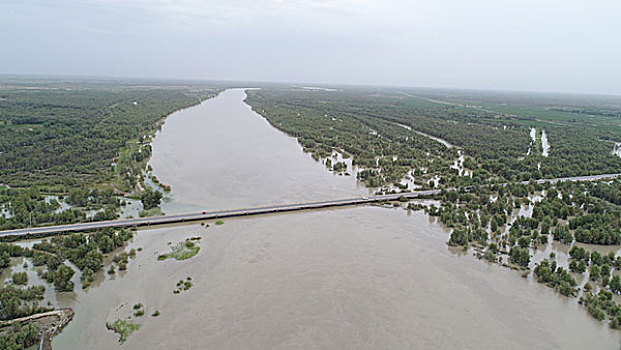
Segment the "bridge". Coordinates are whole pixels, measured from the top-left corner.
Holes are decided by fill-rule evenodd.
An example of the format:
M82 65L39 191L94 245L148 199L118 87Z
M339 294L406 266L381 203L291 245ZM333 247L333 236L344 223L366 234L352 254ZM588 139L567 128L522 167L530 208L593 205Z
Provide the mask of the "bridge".
M103 221L80 223L66 225L37 227L3 231L0 231L0 238L15 237L32 237L63 233L78 232L106 228L113 228L132 227L167 224L245 216L323 208L366 204L386 201L397 200L401 197L411 199L423 196L429 196L439 194L442 190L429 190L425 191L407 192L402 193L364 197L289 204L284 204L238 209L214 211L205 211L197 213L177 214L161 216Z
M33 237L64 233L79 232L107 228L133 227L176 223L207 220L283 212L343 206L360 205L395 200L401 198L412 199L440 194L442 190L434 190L418 191L384 195L343 199L266 206L250 208L213 211L205 211L197 213L177 214L161 216L80 223L66 225L38 227L0 231L0 239L12 237ZM593 181L618 178L621 174L604 174L599 175L572 177L536 180L539 184L548 183L554 183L568 181ZM528 180L521 183L528 184Z

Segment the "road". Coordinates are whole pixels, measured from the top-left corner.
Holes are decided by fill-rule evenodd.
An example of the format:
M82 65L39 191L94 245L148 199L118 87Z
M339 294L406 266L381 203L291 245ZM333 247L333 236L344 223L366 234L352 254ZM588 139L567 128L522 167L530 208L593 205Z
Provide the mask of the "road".
M621 177L621 174L617 173L618 174L612 174L592 175L588 176L570 177L561 178L547 179L540 179L535 181L540 184L547 183L551 183L553 184L558 182L573 181L593 181L609 179L613 179ZM528 184L530 181L523 181L522 184Z
M333 200L266 206L249 208L202 212L198 213L177 214L162 216L81 223L67 225L38 227L12 230L0 231L0 238L38 236L70 232L78 232L111 227L115 228L156 225L233 217L312 209L341 206L358 205L393 200L403 197L410 199L425 196L439 194L442 190L429 190L394 194ZM621 176L621 174L605 174L599 175L536 180L540 183L554 183L568 181L593 181L616 178ZM525 180L522 184L529 184Z

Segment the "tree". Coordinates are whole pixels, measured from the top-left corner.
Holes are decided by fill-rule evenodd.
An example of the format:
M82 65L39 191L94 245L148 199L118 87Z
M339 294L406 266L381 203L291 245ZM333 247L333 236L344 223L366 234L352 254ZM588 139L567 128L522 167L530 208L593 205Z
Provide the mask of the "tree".
M609 286L612 292L619 294L621 291L621 277L618 276L618 275L614 275L609 284Z
M82 270L89 269L92 271L98 271L102 267L103 263L103 254L95 250L90 250L84 257L80 262L79 266Z
M550 283L553 279L553 271L555 267L551 267L549 262L545 260L535 267L534 272L537 277L537 281L540 283Z
M556 240L560 241L565 244L570 244L573 240L573 236L569 230L567 226L563 226L556 228L553 234L554 240Z
M75 188L70 190L68 195L67 197L67 201L68 203L76 206L80 206L85 207L88 203L88 191L84 189Z
M522 248L526 248L529 247L530 243L530 238L526 236L522 236L524 237L520 237L518 241L518 245Z
M603 264L601 267L601 276L604 278L608 278L610 274L610 266L607 264Z
M47 255L46 257L46 261L48 269L48 271L55 271L58 267L62 265L63 261L64 260L60 258L56 255Z
M458 229L454 229L450 236L450 238L448 244L452 246L467 245L468 245L469 239L467 232L464 230Z
M4 253L0 254L0 268L4 268L9 266L10 264L10 256L8 252L2 252Z
M51 277L56 290L59 292L69 292L74 290L74 284L71 280L75 272L72 268L68 266L63 264L63 265L59 266L55 271L51 273Z
M600 278L601 273L601 269L600 266L596 265L592 265L590 271L590 276L591 280L596 281Z
M141 201L145 210L146 210L159 206L160 202L162 198L162 193L156 190L147 189L141 193Z
M516 246L515 246L513 247L512 247L509 254L510 256L511 262L521 266L527 267L528 266L530 261L530 257L528 248L520 248Z
M106 235L103 235L99 240L97 244L99 249L104 253L107 253L115 249L115 244L113 239Z
M26 272L17 272L12 274L12 280L13 284L18 285L26 285L28 281L28 276Z
M586 259L588 261L590 257L588 253L584 248L580 247L574 245L571 249L570 248L569 254L573 259L580 260Z
M83 288L87 288L94 280L94 276L93 271L89 268L85 268L82 272L81 281L82 279L83 284Z
M8 350L19 350L27 348L37 343L39 339L39 330L34 323L30 323L20 327L19 323L17 323L12 325L12 330L8 334L4 334L0 336L0 348Z

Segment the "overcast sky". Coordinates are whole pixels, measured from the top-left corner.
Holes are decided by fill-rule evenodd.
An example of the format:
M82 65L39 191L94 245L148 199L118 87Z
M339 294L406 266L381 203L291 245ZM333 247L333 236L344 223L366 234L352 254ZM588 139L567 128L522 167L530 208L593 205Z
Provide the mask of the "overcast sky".
M0 74L27 74L272 81L477 88L580 92L621 94L621 0L343 0L0 0L0 31L3 35L0 54Z

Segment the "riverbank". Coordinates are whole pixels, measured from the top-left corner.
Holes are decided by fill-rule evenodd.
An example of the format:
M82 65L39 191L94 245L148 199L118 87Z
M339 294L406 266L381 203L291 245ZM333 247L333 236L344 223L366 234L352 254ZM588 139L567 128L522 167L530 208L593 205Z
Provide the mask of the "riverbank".
M40 332L40 339L38 349L45 350L52 350L52 341L53 337L60 333L65 326L73 319L74 313L72 309L65 308L41 313L10 320L0 321L0 336L4 336L3 328L11 327L16 323L23 325L34 324Z

